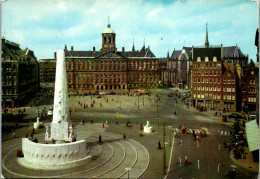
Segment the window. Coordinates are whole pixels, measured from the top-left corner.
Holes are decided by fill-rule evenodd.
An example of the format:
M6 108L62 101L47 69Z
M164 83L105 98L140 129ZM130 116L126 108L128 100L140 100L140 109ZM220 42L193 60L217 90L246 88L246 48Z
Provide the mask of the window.
M221 69L221 64L216 65L218 66L218 69Z
M194 98L196 98L196 93L193 94Z
M200 76L200 71L197 71L197 76Z
M219 85L217 90L220 91L221 91L221 89Z
M194 64L194 69L196 69L196 64Z
M210 65L209 67L211 70L212 66L212 63L208 64Z
M213 58L213 61L217 61L217 57L215 55Z
M205 66L206 70L208 67L208 63L206 63Z
M219 95L218 93L217 99L220 99L221 97L220 93Z
M235 100L235 96L236 95L232 94L232 100Z
M218 76L220 76L221 75L219 70L218 72Z
M231 75L231 73L228 73L227 76L230 77Z
M194 90L196 90L196 86L194 84Z
M204 72L202 70L201 75L202 76L204 76Z
M204 91L204 86L201 86L201 90Z
M205 74L205 76L208 76L208 71L206 71Z
M226 84L226 79L224 79L223 82L223 84Z
M227 79L227 84L231 84L231 79Z
M212 98L212 93L209 93L209 98Z
M253 92L251 93L255 92L255 88L254 87L250 87L249 90L249 92Z
M196 82L196 78L195 77L193 81L194 81L195 84Z
M216 67L216 63L214 63L214 70Z
M208 91L208 86L205 86L205 91Z
M209 82L210 83L212 83L212 79L210 77Z
M226 99L226 94L223 94L223 99Z
M214 76L216 76L216 71L214 71Z
M205 83L208 83L208 78L205 78Z
M227 92L231 92L231 87L227 87Z
M200 83L200 78L198 78L197 82Z
M251 71L251 74L254 74L254 71Z
M200 86L197 86L197 90L200 90Z
M213 89L213 91L216 91L216 86L214 86Z
M213 99L216 99L216 94L214 92L213 97Z
M197 97L200 98L200 93L199 94L198 92Z
M201 83L204 83L204 78L201 78Z
M205 93L205 98L208 98L208 93Z
M204 98L204 93L202 93L201 96L201 98Z
M212 76L212 71L210 71L209 76Z
M198 63L198 70L200 67L200 63Z
M196 76L196 72L197 71L193 72L193 75Z
M208 62L209 61L208 57L205 57L205 62Z
M226 92L226 88L227 87L223 86L223 91Z
M232 92L235 92L235 87L232 87Z
M212 91L212 86L209 86L209 91Z
M255 80L253 79L251 79L250 82L250 84L255 84Z
M216 83L216 78L213 78L213 83Z
M201 62L201 58L199 57L197 57L197 62Z
M221 82L221 79L219 77L218 79L218 84L222 83Z

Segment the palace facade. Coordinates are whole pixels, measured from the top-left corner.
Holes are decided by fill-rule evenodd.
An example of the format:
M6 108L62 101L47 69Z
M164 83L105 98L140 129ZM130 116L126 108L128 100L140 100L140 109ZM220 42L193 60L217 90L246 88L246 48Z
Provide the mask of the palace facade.
M107 27L102 34L102 46L100 51L97 51L94 46L92 51L76 51L72 45L70 50L68 49L66 44L64 49L65 53L66 64L68 83L68 88L69 92L81 92L113 90L147 89L158 87L159 77L158 71L159 67L158 60L152 52L149 46L146 48L144 44L141 50L135 50L134 43L131 51L126 51L122 46L122 51L118 51L116 45L116 33L111 27L109 21ZM44 68L43 66L50 63L55 64L56 55L54 52L54 59L42 60L41 67L41 74L43 74L42 79L53 79L50 77L43 77L49 74L42 71ZM42 82L47 82L46 80L42 80ZM53 69L53 65L50 65Z

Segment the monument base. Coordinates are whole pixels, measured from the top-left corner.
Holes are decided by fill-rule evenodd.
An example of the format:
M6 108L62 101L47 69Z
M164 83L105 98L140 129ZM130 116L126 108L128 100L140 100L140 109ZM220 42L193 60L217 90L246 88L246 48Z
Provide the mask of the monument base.
M25 167L29 168L38 169L52 170L63 169L69 168L81 165L87 162L92 160L92 156L87 156L86 145L86 141L82 140L70 143L51 144L47 144L37 143L31 141L27 138L22 138L22 149L24 156L23 158L18 158L18 163Z
M144 133L152 133L152 127L148 126L144 126Z

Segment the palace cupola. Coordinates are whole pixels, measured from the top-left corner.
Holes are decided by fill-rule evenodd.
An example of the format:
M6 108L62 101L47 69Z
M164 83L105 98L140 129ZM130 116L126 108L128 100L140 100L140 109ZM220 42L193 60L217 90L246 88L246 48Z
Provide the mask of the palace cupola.
M101 51L104 52L106 52L111 51L116 52L117 48L116 50L116 45L115 40L116 34L114 30L112 29L109 21L109 17L108 20L107 28L102 32L102 47Z

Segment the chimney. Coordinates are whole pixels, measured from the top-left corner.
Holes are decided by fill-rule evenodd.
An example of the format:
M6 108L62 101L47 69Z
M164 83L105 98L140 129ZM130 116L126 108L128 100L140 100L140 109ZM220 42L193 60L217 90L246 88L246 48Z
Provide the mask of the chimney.
M56 60L56 52L54 52L54 57Z
M95 46L93 46L93 52L95 52Z
M71 46L71 50L72 52L74 47L72 46Z
M122 48L122 52L126 51L125 50L123 46Z

